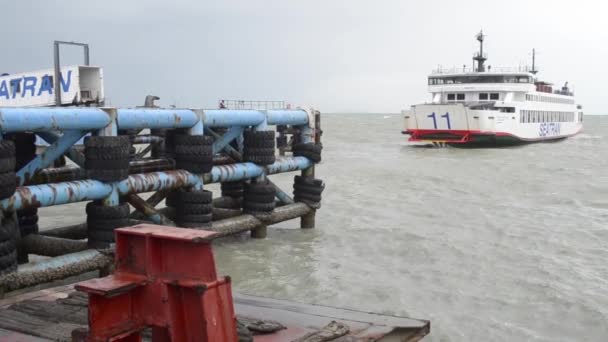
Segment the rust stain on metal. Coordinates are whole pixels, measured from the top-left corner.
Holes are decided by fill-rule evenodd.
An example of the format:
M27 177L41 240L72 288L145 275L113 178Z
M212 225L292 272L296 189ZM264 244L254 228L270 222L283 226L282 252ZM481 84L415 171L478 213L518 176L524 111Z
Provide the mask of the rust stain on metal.
M67 187L68 197L71 200L73 200L75 196L74 189L73 191L72 187Z
M40 201L38 201L37 196L33 195L29 188L25 187L19 187L16 191L21 199L21 208L40 207L41 205ZM15 202L16 196L12 196L9 200L9 205L10 209L14 209L16 203Z

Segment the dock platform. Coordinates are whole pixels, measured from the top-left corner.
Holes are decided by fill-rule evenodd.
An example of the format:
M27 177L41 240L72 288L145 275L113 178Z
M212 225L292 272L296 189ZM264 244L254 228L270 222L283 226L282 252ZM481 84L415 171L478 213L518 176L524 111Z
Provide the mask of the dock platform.
M430 325L428 321L360 312L352 310L305 304L234 293L234 302L238 321L253 322L260 321L280 323L284 328L272 333L253 335L253 342L296 341L341 341L419 341L430 332ZM0 341L38 342L55 341L72 341L71 333L74 329L87 328L87 310L88 300L85 294L75 291L73 285L67 285L54 288L31 292L0 300ZM340 330L327 330L333 321L341 325L342 334L333 338L331 334L340 334ZM344 326L348 331L345 335Z

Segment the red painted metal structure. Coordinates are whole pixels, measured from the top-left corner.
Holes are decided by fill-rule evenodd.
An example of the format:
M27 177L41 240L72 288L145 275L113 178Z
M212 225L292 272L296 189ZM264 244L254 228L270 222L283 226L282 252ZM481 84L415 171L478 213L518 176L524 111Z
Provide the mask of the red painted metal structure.
M89 294L89 331L83 335L74 332L73 341L93 342L104 341L141 342L141 331L146 327L152 327L152 342L209 341L237 342L236 324L230 280L229 276L218 278L210 241L216 233L207 231L150 225L139 225L133 227L116 229L116 269L113 275L79 283L75 289Z

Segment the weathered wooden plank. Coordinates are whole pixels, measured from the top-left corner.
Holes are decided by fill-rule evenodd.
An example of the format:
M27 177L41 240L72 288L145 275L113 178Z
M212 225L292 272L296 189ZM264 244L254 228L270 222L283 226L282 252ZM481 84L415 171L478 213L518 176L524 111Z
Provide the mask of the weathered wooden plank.
M365 313L350 310L303 304L273 299L242 295L234 293L234 300L236 312L241 325L253 333L253 340L257 342L272 341L292 341L300 339L307 342L312 341L352 342L356 341L381 340L417 341L429 333L429 322L423 321ZM88 295L74 291L72 287L63 287L56 290L45 290L44 295L24 295L20 297L21 301L14 297L10 302L14 304L4 310L0 309L0 328L33 336L59 341L71 341L71 333L74 329L87 327ZM0 308L7 303L0 300ZM332 320L333 324L327 325Z
M22 333L33 336L45 338L55 341L63 341L67 342L71 341L71 331L77 328L83 327L83 325L63 322L51 321L42 319L10 308L0 311L0 328Z

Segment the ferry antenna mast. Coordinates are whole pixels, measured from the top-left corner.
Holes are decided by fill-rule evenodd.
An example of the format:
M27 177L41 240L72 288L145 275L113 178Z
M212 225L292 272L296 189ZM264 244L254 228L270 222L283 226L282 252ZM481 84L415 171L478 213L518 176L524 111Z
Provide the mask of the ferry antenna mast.
M535 57L536 51L535 53L535 48L533 48L532 53L532 70L531 68L530 72L535 75L539 72L538 71L536 68Z
M483 52L483 43L486 36L483 33L483 31L481 31L476 35L476 39L479 41L480 45L480 51L474 55L473 61L477 61L477 72L484 72L485 68L484 64L487 59Z

